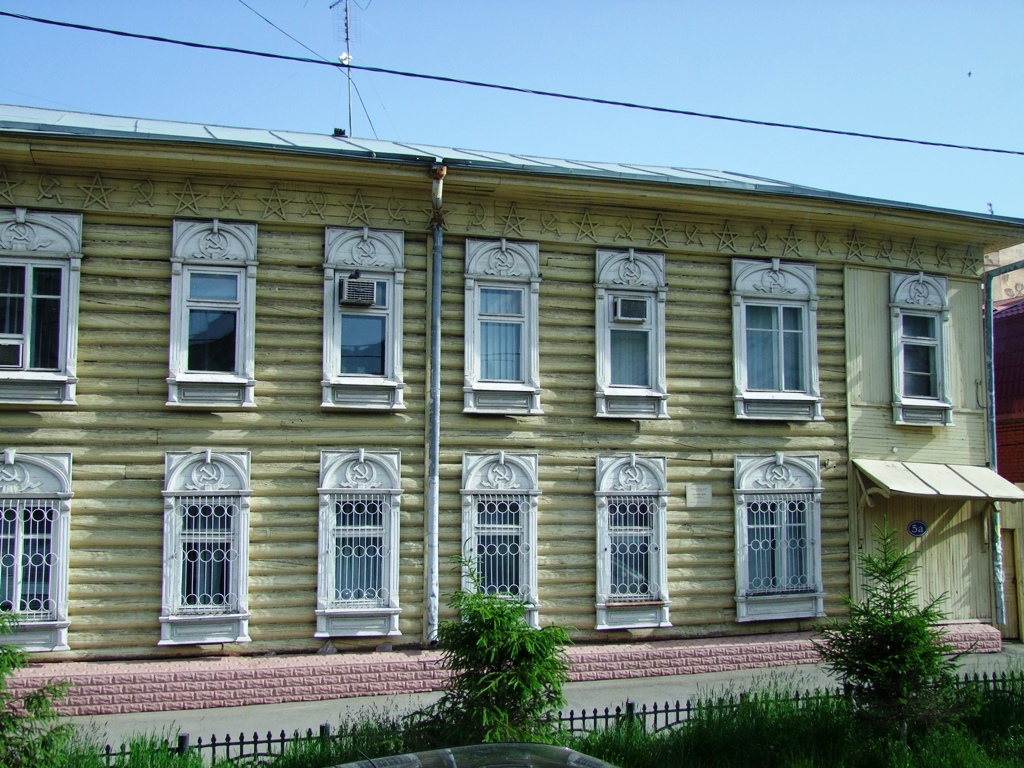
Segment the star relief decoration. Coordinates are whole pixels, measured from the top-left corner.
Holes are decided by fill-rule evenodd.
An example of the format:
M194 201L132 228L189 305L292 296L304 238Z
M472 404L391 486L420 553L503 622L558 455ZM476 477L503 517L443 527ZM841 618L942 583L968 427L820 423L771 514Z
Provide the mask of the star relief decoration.
M800 254L799 247L804 239L796 235L795 227L791 225L789 229L788 235L780 235L779 238L783 244L783 258L790 255L800 258Z
M285 210L285 206L293 200L289 198L283 198L280 192L278 183L274 185L270 193L266 195L258 195L257 199L265 205L265 209L260 219L266 220L274 214L284 220L288 219Z
M82 205L86 208L92 205L98 205L107 210L110 210L108 195L113 192L116 188L104 185L100 174L96 173L91 183L88 185L79 184L78 187L85 193L86 197Z
M190 210L195 215L200 215L198 204L206 195L201 193L197 193L193 188L192 183L190 179L185 179L181 192L172 192L171 196L178 200L178 204L175 211L175 216Z
M668 248L668 236L674 230L666 226L663 221L662 217L659 213L653 226L644 226L650 235L649 246L661 245Z
M578 229L575 241L579 242L586 238L596 243L597 239L596 231L597 225L591 217L590 210L588 207L584 211L580 220L577 224Z
M345 206L348 210L348 218L347 223L350 225L357 223L361 223L366 226L371 226L370 215L375 207L364 202L361 194L361 190L357 189L354 196L353 201Z
M733 253L736 253L736 242L738 235L730 226L730 222L726 220L721 228L714 234L719 238L718 250L723 251L728 250Z
M523 237L522 226L526 218L519 215L517 209L516 204L511 202L507 214L498 214L497 219L504 225L503 236L516 235Z
M11 181L8 177L6 168L0 167L0 198L6 200L9 204L14 205L13 190L20 186L25 182L19 181Z

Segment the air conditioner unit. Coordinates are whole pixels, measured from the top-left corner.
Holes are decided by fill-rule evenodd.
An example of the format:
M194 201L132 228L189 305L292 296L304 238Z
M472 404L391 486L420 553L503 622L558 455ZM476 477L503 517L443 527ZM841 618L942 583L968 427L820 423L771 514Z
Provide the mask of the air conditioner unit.
M339 304L350 305L371 306L375 303L376 293L376 280L342 279L340 283L339 296Z
M648 318L648 302L644 299L635 299L619 297L614 297L614 318L616 321L637 322L645 322Z

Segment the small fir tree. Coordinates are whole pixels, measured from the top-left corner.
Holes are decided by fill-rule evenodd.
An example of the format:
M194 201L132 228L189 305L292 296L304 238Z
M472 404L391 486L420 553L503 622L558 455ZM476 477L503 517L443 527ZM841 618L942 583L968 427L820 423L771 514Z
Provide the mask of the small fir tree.
M43 765L52 768L71 764L69 748L75 737L73 727L56 712L55 704L66 696L67 686L62 683L47 683L21 697L15 695L9 688L9 679L27 663L24 651L14 645L0 644L0 766L7 768L36 768ZM0 635L10 634L16 625L16 618L9 612L0 610Z
M832 619L816 644L822 659L844 684L860 714L884 726L894 725L906 745L908 727L947 718L956 711L953 693L958 656L946 642L939 624L946 616L938 607L945 598L945 593L922 606L918 604L919 591L913 580L918 570L912 563L911 556L899 546L895 532L885 520L874 531L875 553L861 552L859 559L864 579L862 601L843 598L849 610L849 619Z
M437 703L414 714L411 723L414 738L424 748L483 742L520 741L546 741L552 739L557 725L557 710L565 704L562 689L568 678L569 664L563 647L570 642L565 628L553 626L533 630L526 622L527 605L521 600L510 596L487 593L480 585L474 563L467 559L458 559L459 564L474 585L470 590L455 590L448 604L458 612L459 619L440 623L437 638L443 650L441 664L451 672L444 695Z

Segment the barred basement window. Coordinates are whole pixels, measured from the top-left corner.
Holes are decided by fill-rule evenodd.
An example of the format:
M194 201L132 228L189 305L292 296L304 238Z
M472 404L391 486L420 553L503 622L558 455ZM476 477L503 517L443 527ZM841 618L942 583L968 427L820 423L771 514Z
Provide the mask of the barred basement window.
M317 637L399 635L398 566L400 482L400 454L396 452L372 452L361 450L353 452L323 451L321 455L319 560L318 575Z
M17 644L29 651L67 650L67 596L69 515L71 454L27 454L8 449L3 451L0 466L0 610L17 614L17 626L12 634L0 636L0 642Z
M780 453L773 456L737 456L735 460L735 479L737 621L824 616L820 553L820 509L822 492L818 456L786 456Z
M179 613L193 615L238 612L238 595L232 591L234 582L233 573L238 567L238 552L234 544L234 521L238 515L237 498L229 496L199 496L195 497L181 497L176 500L177 512L181 516L182 565Z
M160 645L248 642L248 556L250 455L246 452L207 452L168 452L165 457L164 521L164 563Z
M597 457L597 577L597 629L633 628L670 626L667 586L665 507L667 503L666 459L661 457L629 456Z
M463 459L463 555L471 559L480 586L486 593L521 600L527 605L527 619L531 626L538 626L537 567L537 500L540 494L537 484L537 454L464 454ZM463 589L474 589L473 580L464 574Z

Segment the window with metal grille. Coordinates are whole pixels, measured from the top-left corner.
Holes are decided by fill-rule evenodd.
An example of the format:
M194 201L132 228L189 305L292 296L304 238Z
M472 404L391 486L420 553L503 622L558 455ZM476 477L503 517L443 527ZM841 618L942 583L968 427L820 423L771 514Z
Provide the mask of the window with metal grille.
M389 590L384 578L386 560L390 554L386 532L386 524L391 512L390 494L334 494L331 498L333 520L330 533L332 567L330 574L328 608L386 607L389 603Z
M20 621L43 621L57 619L57 606L51 595L51 575L56 569L58 555L54 549L53 534L59 514L59 501L51 499L20 499L0 499L0 611L11 611L17 613Z
M658 501L657 496L637 495L633 496L614 496L607 499L606 509L608 529L610 566L609 602L649 601L658 597L658 587L652 572L652 557L657 546L656 540L655 519Z
M812 497L808 494L785 493L750 496L746 504L748 588L747 595L764 595L814 591L815 586L810 580L808 533Z
M486 593L518 597L522 595L523 556L525 552L523 541L523 515L529 502L528 497L511 494L487 494L476 497L476 564L481 587Z
M238 555L235 540L235 523L238 511L237 498L232 496L207 496L179 497L177 506L181 519L181 581L179 613L188 615L230 613L236 611L238 602L233 583L233 572L237 565Z

